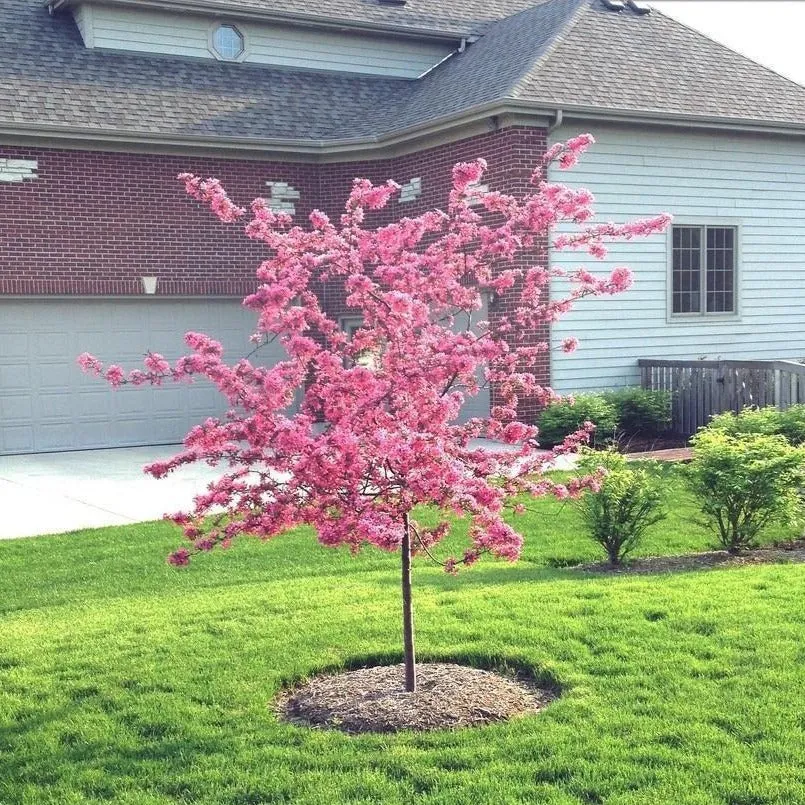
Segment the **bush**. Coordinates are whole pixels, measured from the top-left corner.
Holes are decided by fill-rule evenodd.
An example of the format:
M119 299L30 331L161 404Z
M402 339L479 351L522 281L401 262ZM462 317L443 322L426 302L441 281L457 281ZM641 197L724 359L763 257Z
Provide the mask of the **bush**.
M579 430L586 420L597 425L592 437L592 443L599 446L604 445L613 439L617 425L617 415L615 407L600 394L576 395L574 405L567 401L562 401L551 404L542 412L539 423L539 437L541 445L548 446L559 444L569 435Z
M801 488L805 483L805 450L791 445L783 436L752 432L731 434L717 423L699 431L692 441L695 453L687 474L692 488L699 499L702 511L708 519L708 525L717 533L721 546L734 554L753 546L764 528L773 523L800 523L802 512ZM764 427L762 418L752 419L752 427Z
M661 494L656 484L644 469L628 467L625 457L609 449L599 453L587 452L579 463L580 469L586 474L591 474L602 466L607 472L598 491L586 491L579 500L579 510L590 537L604 548L612 565L620 565L625 557L637 547L647 529L664 519L666 515L661 506Z
M706 427L707 431L718 431L731 436L737 436L749 434L772 435L782 435L782 423L781 412L772 406L765 408L744 408L739 414L729 411L713 416Z
M672 423L671 406L671 394L663 391L657 391L634 387L604 392L604 398L614 406L616 411L618 429L629 435L657 436L668 431Z
M781 434L787 438L791 444L799 446L805 444L805 405L795 405L780 413L781 419Z
M805 441L805 405L794 405L783 412L773 407L757 408L745 408L739 413L726 412L713 417L706 429L717 430L733 436L746 434L782 435L793 445L802 445Z

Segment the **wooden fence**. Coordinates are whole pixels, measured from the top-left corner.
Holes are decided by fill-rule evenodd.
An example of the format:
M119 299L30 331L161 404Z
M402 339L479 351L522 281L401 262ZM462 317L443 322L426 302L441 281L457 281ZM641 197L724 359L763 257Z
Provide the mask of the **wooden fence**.
M646 389L667 391L672 394L673 431L688 436L707 423L712 415L726 411L737 412L747 406L775 406L782 409L798 403L805 403L805 365L788 361L695 361L639 359L641 386Z

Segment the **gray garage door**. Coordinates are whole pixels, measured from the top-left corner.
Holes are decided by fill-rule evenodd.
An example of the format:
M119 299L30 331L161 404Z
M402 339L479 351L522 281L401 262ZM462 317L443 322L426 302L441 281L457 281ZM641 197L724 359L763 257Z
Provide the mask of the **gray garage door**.
M206 332L224 343L226 357L234 360L250 351L248 339L256 319L235 300L196 301L192 300L0 300L0 454L40 452L177 443L190 427L208 416L220 415L226 407L225 399L204 379L191 385L168 383L160 388L124 387L114 391L101 381L81 374L75 357L88 350L106 362L120 363L125 368L137 368L149 348L173 359L187 352L181 337L190 330ZM271 363L282 358L278 347L261 350L262 362Z

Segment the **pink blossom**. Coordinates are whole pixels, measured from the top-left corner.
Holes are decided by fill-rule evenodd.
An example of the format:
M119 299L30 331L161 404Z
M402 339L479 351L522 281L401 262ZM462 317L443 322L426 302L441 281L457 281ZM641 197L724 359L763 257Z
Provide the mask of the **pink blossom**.
M619 267L612 271L610 278L611 293L619 293L625 291L632 285L633 277L631 270L625 267Z
M149 352L144 359L144 364L148 371L157 374L167 374L170 370L170 365L166 359L161 355L157 353Z
M121 367L113 364L108 367L104 375L106 380L113 388L117 388L125 382L125 373Z
M178 566L184 566L190 563L190 552L185 548L179 548L168 556L168 562L173 565Z
M456 192L461 193L465 193L470 185L477 184L483 175L487 167L487 162L483 159L478 159L472 162L459 163L454 166L453 171L453 187Z
M577 338L573 337L568 337L563 340L561 344L561 348L563 352L568 353L572 353L577 349L579 342Z
M80 355L77 359L77 362L81 368L85 373L97 376L101 374L104 365L94 356L86 352Z

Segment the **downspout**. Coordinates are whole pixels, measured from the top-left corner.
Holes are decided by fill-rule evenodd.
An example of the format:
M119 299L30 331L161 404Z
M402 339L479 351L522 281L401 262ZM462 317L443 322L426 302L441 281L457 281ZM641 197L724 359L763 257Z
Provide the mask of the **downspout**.
M549 141L551 133L561 126L563 121L563 109L557 108L554 121L549 126L547 132L547 140ZM548 351L548 386L551 386L553 379L553 358L550 349ZM547 255L548 266L550 270L552 259L552 250L549 248ZM552 332L549 323L548 342L550 344ZM545 179L548 180L547 169ZM550 285L549 287L549 297L550 295ZM550 235L549 242L550 244Z
M549 135L557 128L562 125L563 119L563 111L561 108L557 108L555 118L553 122L549 126L547 131Z

